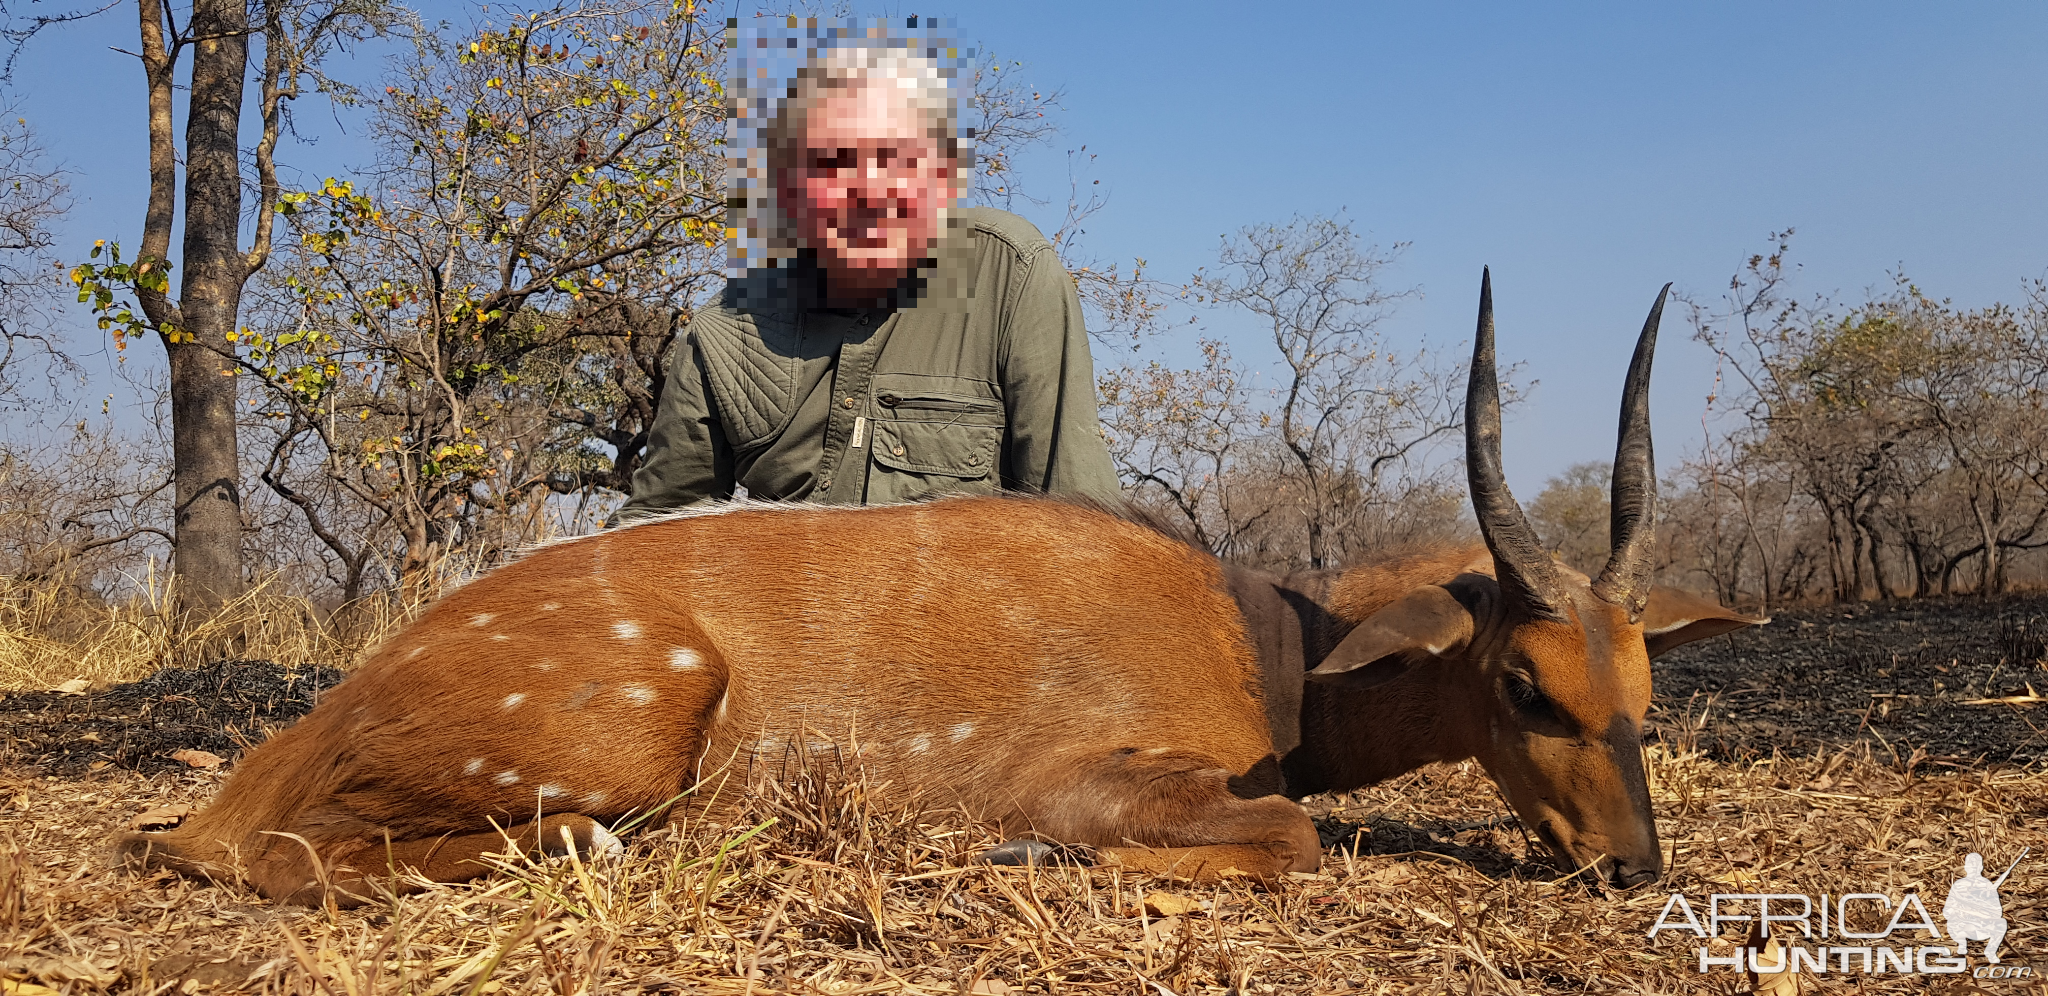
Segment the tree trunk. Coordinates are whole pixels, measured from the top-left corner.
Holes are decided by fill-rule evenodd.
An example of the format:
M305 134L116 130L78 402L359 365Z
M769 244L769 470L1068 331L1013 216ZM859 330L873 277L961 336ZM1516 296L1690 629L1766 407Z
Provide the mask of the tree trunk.
M227 335L235 330L247 265L238 245L242 197L238 133L247 63L246 0L197 0L190 23L194 53L187 128L183 275L178 306L184 322L166 335L169 358L176 513L175 567L182 586L182 608L213 609L242 591L242 496L239 485L235 384Z
M1845 532L1843 527L1846 516L1825 500L1817 500L1824 513L1828 544L1828 563L1834 598L1838 602L1854 601L1856 597L1856 589L1860 587L1860 578L1852 571L1851 562L1856 559L1853 526Z
M1895 600L1900 597L1884 562L1884 546L1872 509L1866 508L1860 520L1860 527L1867 538L1872 580L1878 597L1883 600Z
M1986 514L1978 497L1974 493L1969 502L1984 550L1977 592L1981 596L1988 596L2000 592L2003 574L1997 528L1990 517Z

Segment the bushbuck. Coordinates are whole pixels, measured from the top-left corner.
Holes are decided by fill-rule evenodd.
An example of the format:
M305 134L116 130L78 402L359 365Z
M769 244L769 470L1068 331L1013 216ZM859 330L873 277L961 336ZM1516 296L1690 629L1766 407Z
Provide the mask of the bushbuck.
M723 773L842 745L879 783L921 792L1020 834L1087 846L1137 870L1240 871L1263 878L1319 865L1314 826L1289 796L1367 784L1435 760L1479 756L1522 817L1568 865L1597 865L1623 885L1654 877L1660 864L1639 751L1653 653L1753 622L1708 601L1648 586L1652 477L1646 393L1660 303L1646 324L1628 375L1614 480L1614 555L1596 582L1553 564L1501 481L1490 281L1485 283L1468 395L1468 473L1486 545L1284 578L1225 565L1161 532L1081 504L1013 497L956 498L893 508L726 505L545 547L454 591L385 645L298 724L248 754L213 805L172 832L129 837L130 850L192 873L239 873L272 898L358 900L395 867L448 881L482 874L484 853L552 845L613 846L605 826L626 816L705 805Z
M1650 659L1681 644L1762 623L1685 592L1651 584L1655 488L1648 392L1656 335L1669 284L1660 293L1641 331L1625 381L1611 495L1611 554L1595 580L1553 561L1503 481L1490 273L1484 273L1466 404L1467 481L1485 546L1430 551L1339 571L1307 571L1281 577L1235 566L1226 572L1261 660L1272 735L1289 796L1350 789L1408 772L1430 762L1479 758L1520 818L1568 870L1594 871L1624 888L1655 880L1663 867L1642 760L1641 730L1651 693Z
M735 797L748 769L785 763L792 752L834 752L881 784L993 821L1010 833L1096 847L1134 869L1237 870L1263 878L1318 867L1319 839L1302 807L1280 795L1254 655L1216 559L1149 528L1097 509L1054 500L996 496L866 508L743 505L667 518L543 547L446 595L326 694L311 714L245 756L215 801L174 831L130 837L126 847L177 869L220 877L239 874L270 898L356 903L393 869L409 867L432 880L461 880L483 873L482 854L520 848L612 846L605 826L694 792L667 816Z

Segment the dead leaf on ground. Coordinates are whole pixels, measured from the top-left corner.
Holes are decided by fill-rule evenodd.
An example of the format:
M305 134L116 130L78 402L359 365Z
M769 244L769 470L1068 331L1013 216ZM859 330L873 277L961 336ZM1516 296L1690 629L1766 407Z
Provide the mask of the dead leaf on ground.
M0 996L62 996L62 993L58 990L33 983L7 979L0 979Z
M104 989L119 980L121 973L116 969L80 959L39 956L29 956L8 963L7 970L12 973L27 976L32 980L57 986L72 982L80 982ZM24 991L24 996L33 996L32 991Z
M1202 902L1191 898L1162 891L1155 891L1145 895L1144 904L1149 914L1162 917L1178 916L1205 912L1206 908Z
M130 818L127 825L130 830L153 831L169 829L177 826L193 812L192 806L183 804L175 804L151 808Z
M224 763L224 759L219 756L207 751L189 748L173 752L169 756L173 759L195 768L210 769L216 768Z
M975 983L968 991L973 996L1007 996L1014 991L1009 985L1001 980L993 979L985 979Z
M70 695L84 695L91 685L86 679L74 678L59 685L53 690L59 694Z
M1752 929L1747 947L1756 953L1752 955L1746 954L1744 959L1754 965L1765 968L1776 966L1778 971L1750 971L1746 973L1752 985L1751 992L1759 996L1801 996L1808 988L1790 962L1789 951L1774 937L1765 940L1760 923Z
M200 988L234 987L253 979L280 965L282 961L266 961L261 954L219 955L205 950L171 955L152 963L149 975L160 980L181 980L180 990L187 993Z
M1148 924L1144 929L1140 944L1145 951L1161 952L1169 948L1179 935L1183 922L1181 918L1176 916L1168 916Z

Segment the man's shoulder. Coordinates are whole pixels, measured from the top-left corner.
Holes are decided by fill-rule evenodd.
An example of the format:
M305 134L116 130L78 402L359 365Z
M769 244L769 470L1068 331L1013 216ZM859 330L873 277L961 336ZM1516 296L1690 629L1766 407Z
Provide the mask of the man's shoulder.
M1051 248L1050 242L1035 225L1018 215L992 207L977 207L962 208L956 212L963 226L976 236L993 238L1003 243L1020 256L1028 256Z

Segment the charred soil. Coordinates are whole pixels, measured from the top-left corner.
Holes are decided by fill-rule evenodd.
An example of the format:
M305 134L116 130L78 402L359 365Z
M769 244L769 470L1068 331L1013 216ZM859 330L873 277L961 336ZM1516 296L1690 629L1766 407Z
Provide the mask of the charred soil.
M1779 751L1811 753L1818 748L1864 743L1902 764L1923 763L1949 767L2012 764L2039 769L2048 761L2048 653L2048 594L2035 593L1990 599L1950 598L1778 610L1769 625L1679 648L1655 665L1656 708L1651 712L1652 735L1695 748L1718 760L1743 761Z
M185 750L200 750L228 759L306 714L318 703L320 693L346 676L334 667L287 668L267 661L218 661L199 668L166 668L142 680L78 694L55 692L7 692L0 700L0 767L73 777L108 767L151 772L185 767L170 755Z

